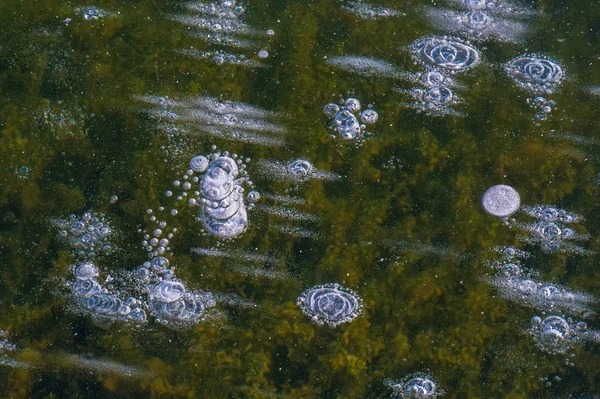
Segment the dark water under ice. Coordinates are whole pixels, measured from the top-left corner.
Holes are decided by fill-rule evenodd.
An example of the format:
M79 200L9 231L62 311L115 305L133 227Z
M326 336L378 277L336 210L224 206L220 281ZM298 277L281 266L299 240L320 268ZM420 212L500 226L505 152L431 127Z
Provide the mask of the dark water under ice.
M596 315L600 293L600 170L598 117L600 109L600 2L547 0L520 2L336 0L213 2L146 0L106 0L93 3L53 0L7 0L0 2L0 326L0 396L15 398L153 397L244 398L363 398L412 397L403 391L413 377L429 378L436 386L435 398L593 398L600 394L600 322ZM522 209L505 221L486 213L480 203L485 190L500 183L518 191ZM216 154L229 160L208 167L194 156ZM235 213L229 206L242 208L225 228L219 218Z

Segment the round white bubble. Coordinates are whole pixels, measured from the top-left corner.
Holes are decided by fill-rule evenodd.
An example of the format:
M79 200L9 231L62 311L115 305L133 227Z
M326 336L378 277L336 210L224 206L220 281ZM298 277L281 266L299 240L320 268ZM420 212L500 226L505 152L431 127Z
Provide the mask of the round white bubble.
M190 161L190 169L194 171L200 173L204 172L207 168L209 163L208 159L205 156L200 155L193 157Z
M520 197L517 191L512 187L505 185L497 185L488 189L484 194L482 200L482 204L485 211L494 216L504 218L510 216L518 210L520 206Z

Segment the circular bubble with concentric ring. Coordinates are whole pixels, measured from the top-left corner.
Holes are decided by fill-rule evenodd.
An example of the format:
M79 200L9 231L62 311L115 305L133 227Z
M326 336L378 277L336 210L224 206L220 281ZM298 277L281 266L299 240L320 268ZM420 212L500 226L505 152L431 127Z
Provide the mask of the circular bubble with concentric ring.
M332 284L321 285L308 289L297 299L297 303L305 314L320 325L327 324L332 327L342 323L352 321L361 314L363 305L362 300L354 291L343 287L336 283Z
M456 73L463 72L478 65L480 61L480 54L478 50L467 42L459 38L451 37L424 37L416 40L411 47L411 50L414 60L430 68L437 68L450 73Z
M544 56L532 55L521 55L508 62L505 67L506 72L515 82L520 87L534 93L551 93L556 90L565 77L564 69L560 64Z

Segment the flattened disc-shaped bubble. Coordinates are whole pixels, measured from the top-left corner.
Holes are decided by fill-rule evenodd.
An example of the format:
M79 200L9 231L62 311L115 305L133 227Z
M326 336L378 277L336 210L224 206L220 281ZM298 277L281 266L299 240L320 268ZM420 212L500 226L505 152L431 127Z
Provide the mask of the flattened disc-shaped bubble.
M450 72L458 72L467 70L477 65L480 58L478 50L458 38L452 38L426 37L415 40L411 48L413 56L416 60L429 67L435 67L443 69Z
M87 308L93 313L101 314L106 315L117 315L123 304L121 300L114 295L106 294L95 294L87 299L86 304Z
M553 223L547 223L541 222L537 224L535 229L542 239L552 240L560 238L562 234L562 230L557 224Z
M482 200L482 204L485 211L494 216L500 217L504 218L510 216L518 210L520 206L520 197L517 191L512 187L505 185L497 185L488 189L484 194Z
M481 31L487 28L492 25L493 21L492 17L488 13L484 11L476 10L477 11L472 11L465 14L463 18L463 24L467 27L476 31Z
M75 281L72 287L72 291L75 296L82 298L88 298L100 292L102 288L98 282L98 281L92 278L80 278Z
M446 80L446 76L438 71L433 70L435 71L429 71L425 73L421 76L421 81L425 86L430 87L437 87L443 85Z
M248 226L248 219L245 205L242 203L237 213L229 219L217 219L209 217L206 213L206 207L201 207L200 220L205 230L210 234L219 238L228 239L236 237L245 232Z
M433 106L438 107L447 105L451 103L453 98L453 93L449 88L445 87L435 87L426 91L423 96L424 101Z
M94 264L89 262L88 262L80 264L76 269L75 272L75 276L78 278L84 278L89 279L93 278L98 277L98 270Z
M369 125L374 124L378 119L378 114L375 110L371 109L366 109L368 110L365 110L360 114L361 120L364 124Z
M360 124L358 120L354 114L347 110L342 110L335 115L334 120L336 129L341 139L346 140L352 140L356 138L360 135L361 131Z
M472 10L478 10L485 9L487 6L487 1L485 0L465 0L465 7Z
M559 64L551 60L533 55L525 55L515 58L506 65L505 69L509 76L521 87L536 93L550 93L556 89L564 77L563 69Z
M166 280L159 283L154 286L151 293L152 299L162 302L169 303L174 302L178 300L184 295L186 291L184 286L181 282L174 280Z
M570 328L568 322L560 316L549 316L541 321L540 330L540 338L542 343L551 347L558 347L565 341L569 339L570 333Z
M518 283L517 287L520 292L525 295L532 295L536 293L538 289L538 284L532 280L528 279L524 280L523 280Z
M547 222L552 222L558 219L558 212L555 208L549 207L543 209L540 214L541 214L542 219Z
M302 308L303 312L311 317L320 324L326 323L332 326L348 321L352 320L360 314L362 307L362 301L353 291L345 289L338 285L332 285L330 286L319 286L305 291L298 299L298 305Z
M361 110L361 105L359 100L354 98L349 98L345 100L344 104L345 108L351 112L355 113Z
M251 203L255 203L260 200L261 196L259 192L254 190L252 191L250 191L247 196L247 200Z
M211 201L219 201L225 198L231 194L235 187L234 180L238 173L237 165L235 165L235 161L227 157L222 157L217 160L211 162L208 167L206 174L202 178L200 185L200 191L203 197ZM232 161L232 162L225 161L226 158Z
M189 165L191 170L195 172L200 173L204 172L207 168L209 164L208 160L205 156L199 155L192 158Z
M289 173L294 179L299 180L303 180L310 176L314 169L312 164L308 161L301 159L297 159L289 163L287 168Z
M416 377L411 379L405 383L403 389L403 393L405 398L423 399L428 398L432 398L436 395L437 388L436 384L431 380L427 378L420 377Z
M549 299L558 299L562 298L562 291L558 288L554 286L550 285L540 287L539 292L540 294Z
M232 195L221 201L220 200L219 206L216 207L205 205L203 209L206 216L211 218L224 220L229 218L236 214L239 210L243 203L243 196L237 196L237 198L233 198L234 196Z
M167 258L160 256L156 257L154 257L150 262L152 268L155 273L161 273L165 271L168 267L169 265L169 261Z
M330 118L334 118L336 114L340 111L340 109L338 105L334 103L329 103L325 105L323 110L325 115Z

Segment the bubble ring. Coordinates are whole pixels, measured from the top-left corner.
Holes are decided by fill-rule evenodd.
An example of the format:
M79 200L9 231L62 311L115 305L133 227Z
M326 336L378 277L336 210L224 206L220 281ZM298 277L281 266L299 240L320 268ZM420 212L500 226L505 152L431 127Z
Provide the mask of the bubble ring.
M508 75L516 82L518 86L535 93L552 93L565 77L563 68L556 62L544 57L533 55L522 55L512 60L506 64L505 69Z
M72 291L75 296L82 298L88 298L100 292L102 288L97 280L90 278L80 278L75 281L72 287Z
M101 314L106 315L115 315L119 314L119 311L122 306L122 301L114 295L106 294L95 294L87 299L86 304L87 308L93 313Z
M463 72L478 65L480 61L479 51L461 39L450 37L425 37L416 40L411 47L412 54L414 59L428 67L437 67L452 73Z
M172 303L177 301L182 298L186 291L185 287L180 281L172 280L165 280L155 285L152 290L151 295L153 299L162 302L168 303Z
M344 322L348 322L356 318L362 311L363 304L361 299L354 291L342 287L338 284L328 284L311 288L307 290L298 298L297 303L305 314L309 316L320 325L326 323L332 327Z

